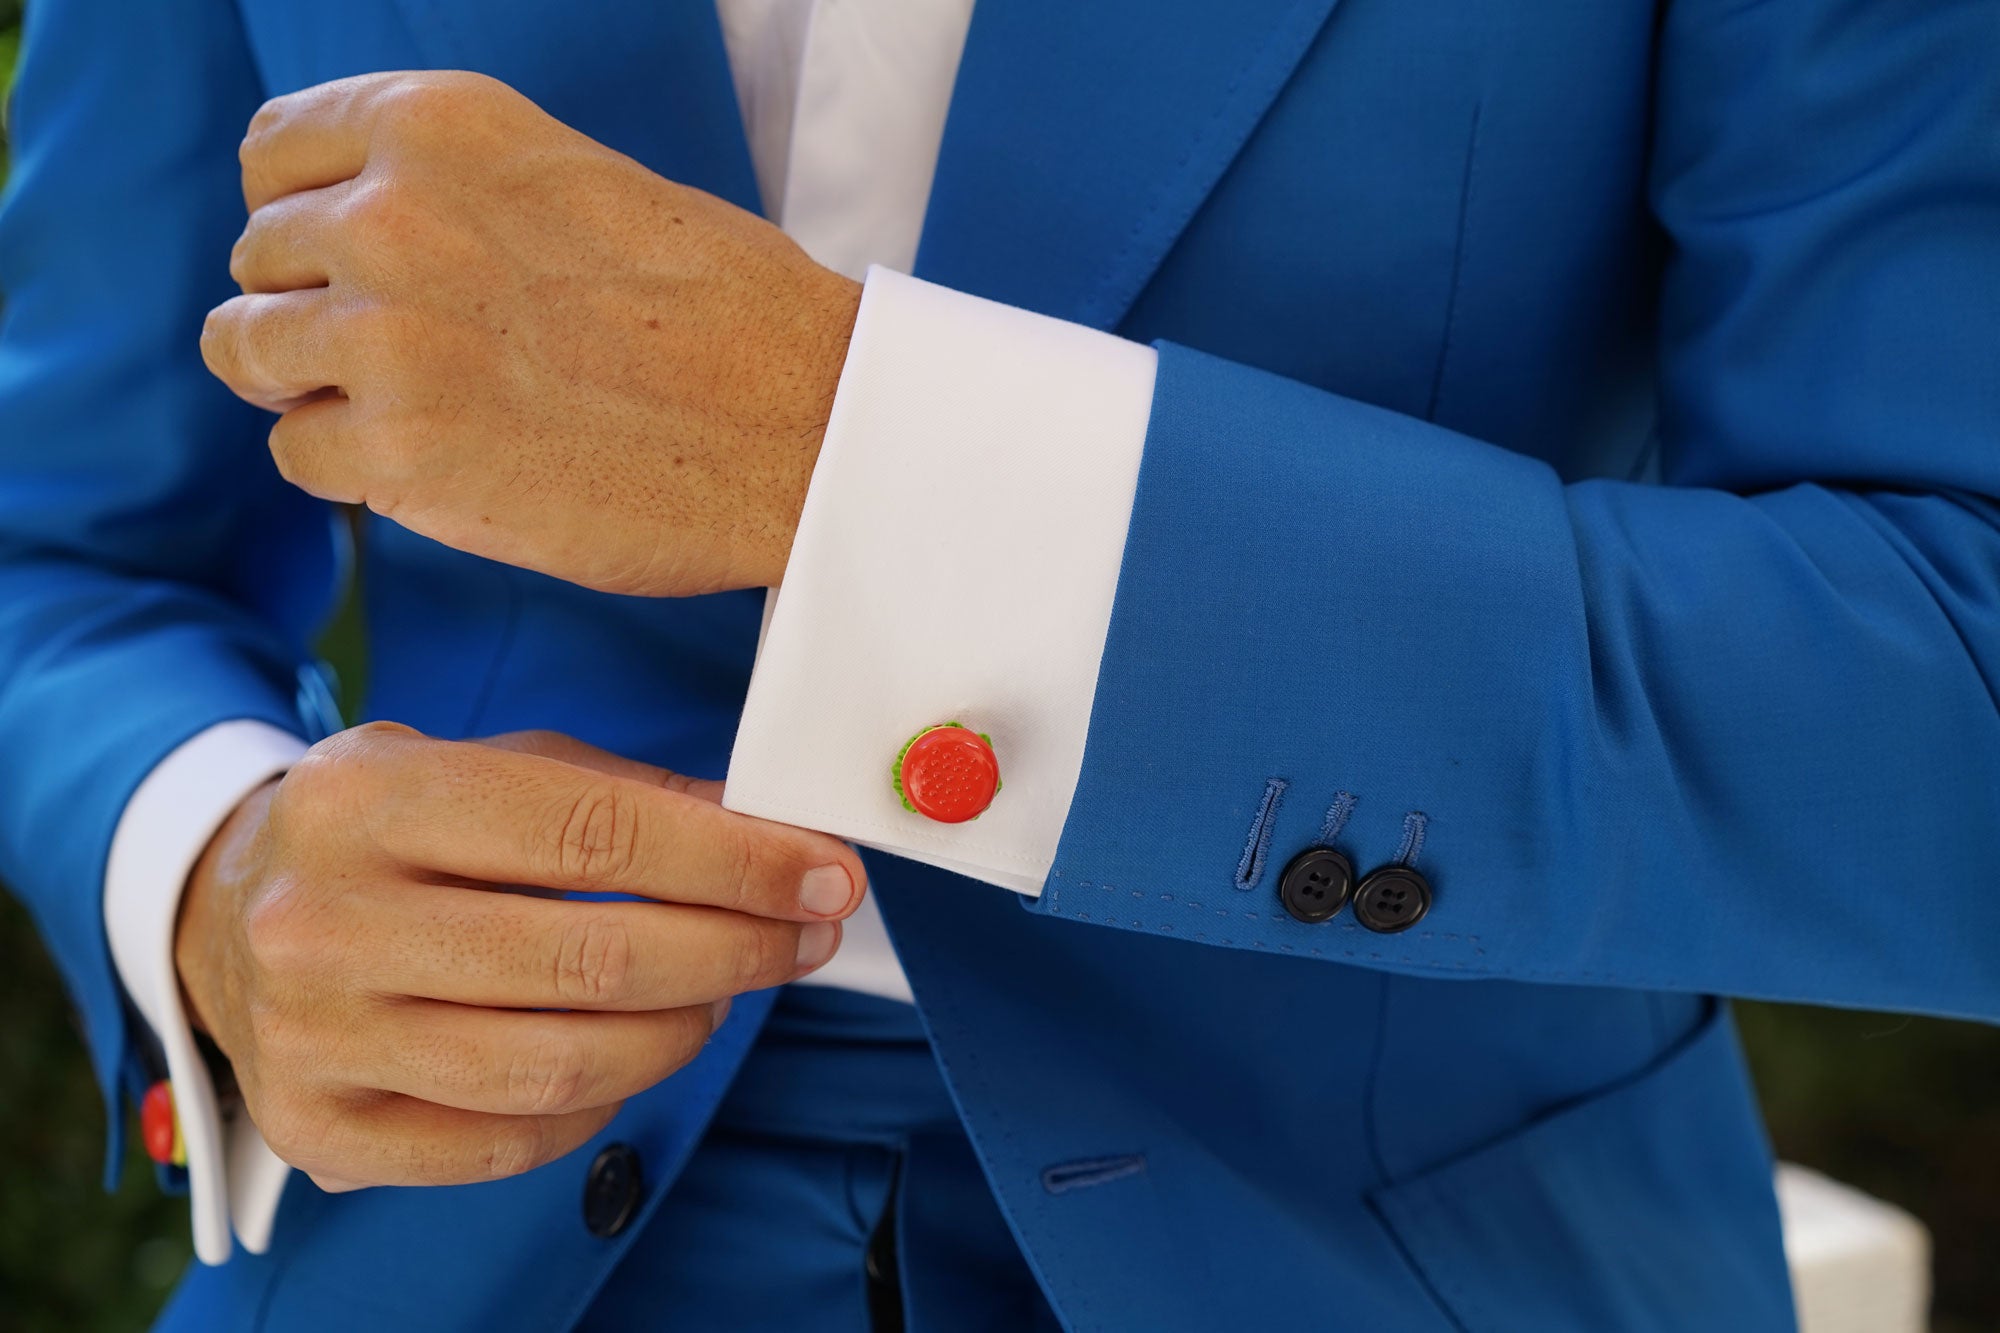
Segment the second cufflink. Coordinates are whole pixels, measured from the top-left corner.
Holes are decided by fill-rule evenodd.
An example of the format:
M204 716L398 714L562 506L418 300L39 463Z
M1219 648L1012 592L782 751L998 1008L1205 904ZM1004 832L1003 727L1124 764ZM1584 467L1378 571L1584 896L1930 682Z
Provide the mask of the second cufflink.
M162 1080L150 1085L140 1103L141 1137L147 1155L158 1165L185 1166L187 1162L186 1147L180 1128L170 1082Z
M961 823L976 818L990 806L1001 787L998 760L989 737L954 721L925 729L907 742L899 754L893 770L893 782L905 808L938 822Z

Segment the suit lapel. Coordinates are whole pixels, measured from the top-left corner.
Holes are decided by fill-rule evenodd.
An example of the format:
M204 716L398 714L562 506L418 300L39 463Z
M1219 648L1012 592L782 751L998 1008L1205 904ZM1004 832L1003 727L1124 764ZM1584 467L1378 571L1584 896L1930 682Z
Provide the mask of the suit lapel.
M759 199L713 0L620 0L584 5L557 0L399 0L416 47L431 67L469 69L496 77L524 93L556 118L673 179L708 191L757 212Z
M1056 0L982 0L975 11L955 89L915 269L932 281L1102 328L1117 324L1257 124L1338 0L1098 0L1079 6ZM668 176L755 210L760 202L712 0L616 1L587 7L543 0L397 0L427 63L488 73L519 89L559 119Z
M922 278L1102 329L1116 326L1282 87L1338 0L1098 0L1080 5L1054 0L981 0L973 18L947 124L915 271Z

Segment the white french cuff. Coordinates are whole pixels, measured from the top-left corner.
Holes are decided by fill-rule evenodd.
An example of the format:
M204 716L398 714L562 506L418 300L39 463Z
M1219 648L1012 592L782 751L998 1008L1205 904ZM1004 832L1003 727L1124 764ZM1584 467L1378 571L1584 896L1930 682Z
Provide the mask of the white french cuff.
M1076 788L1150 412L1157 356L1149 346L933 285L878 267L870 269L843 373L783 581L770 602L722 803L744 813L812 828L1033 896L1042 891ZM938 824L905 808L891 781L901 747L922 729L954 720L991 737L1004 786L985 813L968 823Z
M295 763L308 747L297 737L261 721L245 719L216 724L183 743L152 769L126 804L112 839L106 867L103 908L111 954L124 988L163 1046L186 1158L194 1248L202 1262L217 1266L229 1258L231 1223L246 1251L264 1253L289 1168L271 1152L239 1105L223 1110L184 1013L173 953L175 926L185 881L215 832L245 796Z

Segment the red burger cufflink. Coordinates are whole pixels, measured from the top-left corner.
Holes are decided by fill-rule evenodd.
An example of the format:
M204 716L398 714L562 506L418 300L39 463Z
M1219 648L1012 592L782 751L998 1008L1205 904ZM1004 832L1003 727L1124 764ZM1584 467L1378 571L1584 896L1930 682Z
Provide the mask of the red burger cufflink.
M144 1149L151 1160L160 1165L185 1166L187 1161L186 1148L175 1111L170 1081L161 1080L152 1085L143 1096L140 1108L141 1131Z
M955 721L924 729L903 746L892 772L895 787L906 809L941 823L962 823L975 818L988 808L1001 787L998 761L989 736L972 731Z

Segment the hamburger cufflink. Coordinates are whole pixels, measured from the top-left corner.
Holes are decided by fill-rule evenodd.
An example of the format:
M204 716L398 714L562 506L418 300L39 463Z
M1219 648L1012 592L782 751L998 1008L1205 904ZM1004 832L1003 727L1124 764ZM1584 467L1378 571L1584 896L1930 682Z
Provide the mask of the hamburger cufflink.
M185 1167L187 1160L186 1147L177 1116L170 1082L162 1080L151 1085L143 1096L140 1107L141 1133L143 1144L148 1157L157 1164Z
M903 746L892 769L893 784L905 809L937 822L952 824L973 820L988 808L1001 788L999 765L990 738L953 721L923 729Z

